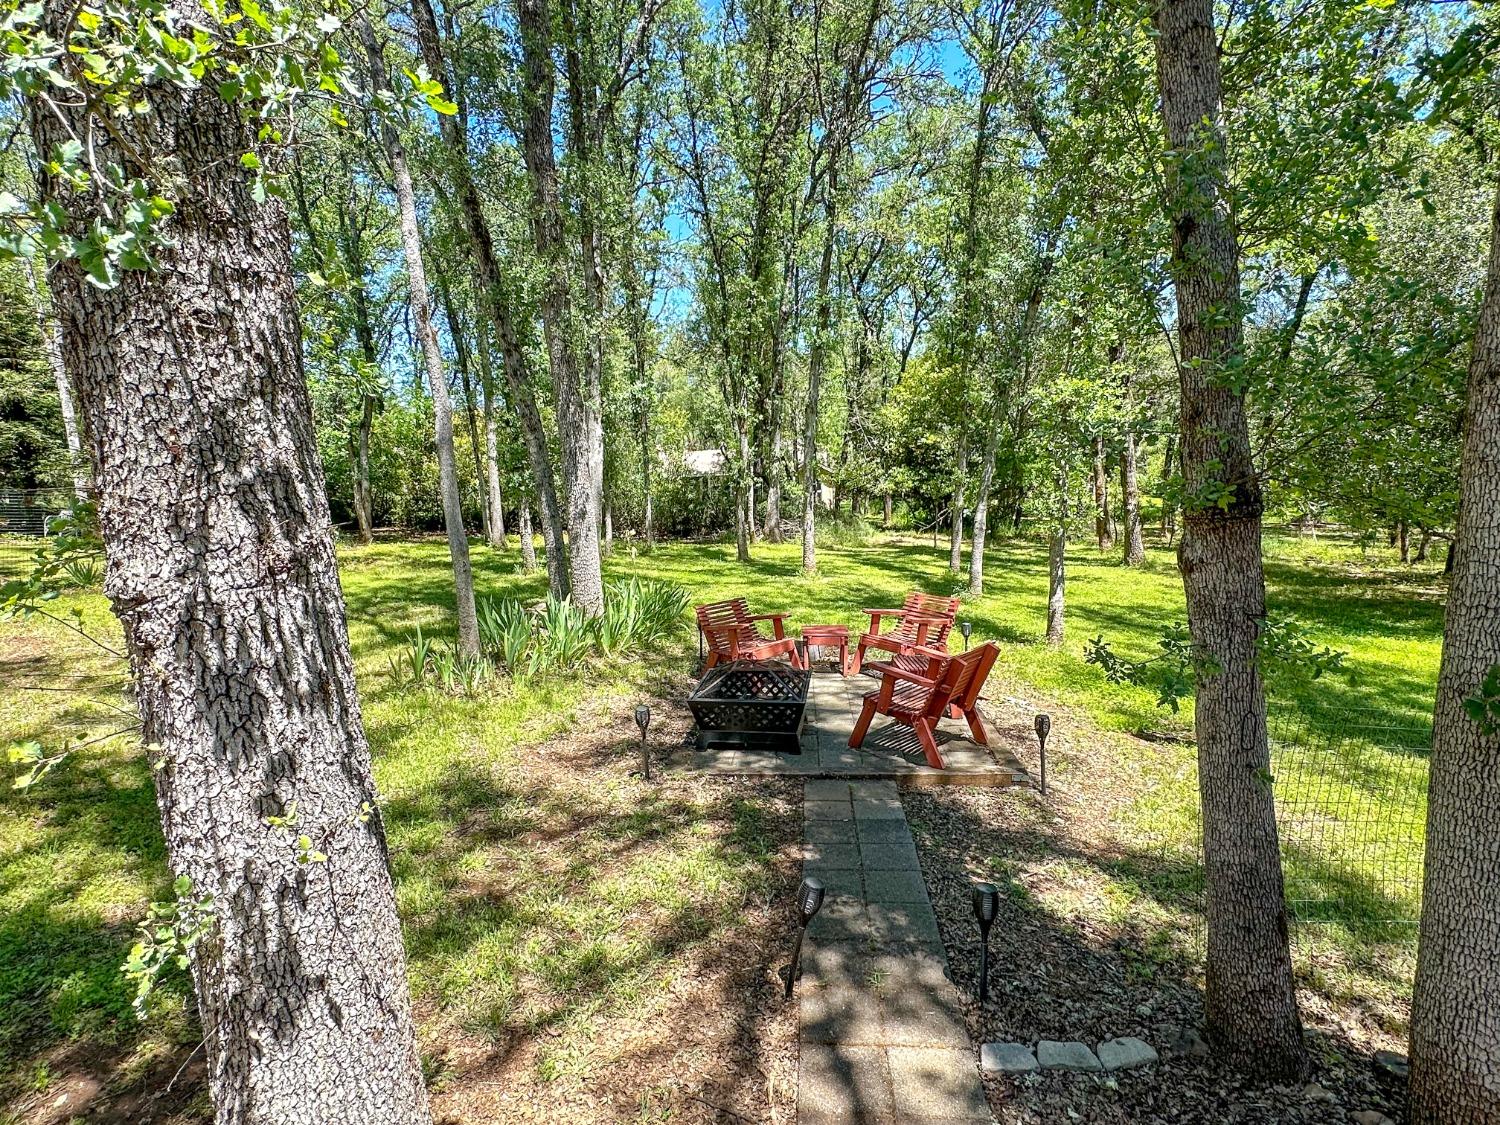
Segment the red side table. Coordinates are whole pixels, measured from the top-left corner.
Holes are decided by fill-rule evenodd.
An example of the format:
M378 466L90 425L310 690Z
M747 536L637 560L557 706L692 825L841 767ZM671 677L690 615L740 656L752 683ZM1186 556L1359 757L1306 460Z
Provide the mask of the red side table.
M801 639L808 650L815 648L838 648L838 672L845 677L850 674L849 631L847 627L842 625L806 625L801 628Z

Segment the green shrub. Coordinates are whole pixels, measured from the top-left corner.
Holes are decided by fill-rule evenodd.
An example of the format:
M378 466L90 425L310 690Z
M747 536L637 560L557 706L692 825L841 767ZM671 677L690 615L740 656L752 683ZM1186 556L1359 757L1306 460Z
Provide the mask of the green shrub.
M516 598L480 598L476 607L482 656L477 660L464 660L453 646L433 644L418 628L388 665L397 683L432 685L453 693L474 694L493 680L495 671L502 670L514 680L546 672L576 670L592 656L607 658L646 648L668 637L684 623L691 596L687 590L672 583L633 579L607 584L604 612L591 620L570 601L550 597L539 609L529 609Z
M867 545L874 534L873 528L863 516L844 510L819 512L816 519L815 541L818 546L829 547L850 547Z

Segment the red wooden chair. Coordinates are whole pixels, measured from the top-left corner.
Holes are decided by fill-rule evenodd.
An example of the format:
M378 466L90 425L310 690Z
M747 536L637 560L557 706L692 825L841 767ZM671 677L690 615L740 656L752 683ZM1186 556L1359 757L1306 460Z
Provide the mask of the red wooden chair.
M864 609L871 619L870 629L860 636L853 663L853 670L856 674L863 667L866 650L872 648L891 653L893 660L872 664L872 670L883 669L888 663L915 672L924 671L927 658L916 655L916 650L925 647L943 651L957 612L959 601L958 596L939 596L914 591L908 594L901 609ZM886 617L897 617L896 627L887 633L880 632Z
M698 626L705 639L707 651L705 671L722 662L741 660L764 660L786 654L795 668L803 667L794 639L785 635L784 613L751 615L745 598L735 598L725 601L695 606ZM759 631L757 622L772 621L773 636L768 637Z
M929 675L920 675L895 666L886 668L880 688L864 695L861 715L849 741L849 746L856 749L861 746L874 716L878 713L913 729L929 764L940 770L945 767L934 734L936 725L950 707L956 708L966 721L974 741L982 745L989 745L977 704L980 691L998 655L998 647L990 641L970 651L953 657L929 648L920 654L929 659Z

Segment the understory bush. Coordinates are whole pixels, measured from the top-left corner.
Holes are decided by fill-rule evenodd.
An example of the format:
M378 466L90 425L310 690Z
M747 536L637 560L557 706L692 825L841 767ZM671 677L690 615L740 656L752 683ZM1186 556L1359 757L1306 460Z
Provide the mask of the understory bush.
M845 509L835 510L824 510L818 512L815 525L815 542L820 547L847 547L867 545L873 536L873 528L864 516Z
M668 582L632 579L606 584L604 612L591 620L572 601L549 596L545 602L530 608L515 598L482 598L476 603L482 655L476 660L463 658L452 643L434 643L418 629L410 636L399 657L390 661L391 674L397 682L429 685L457 694L474 694L502 674L516 680L551 672L573 672L595 659L606 659L651 648L683 626L691 595L685 588Z

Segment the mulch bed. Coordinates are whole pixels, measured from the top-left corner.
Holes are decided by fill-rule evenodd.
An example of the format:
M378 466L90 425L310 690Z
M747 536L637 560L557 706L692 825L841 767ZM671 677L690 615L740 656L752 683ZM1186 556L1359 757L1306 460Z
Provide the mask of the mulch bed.
M1182 907L1151 902L1152 918L1140 917L1152 892L1139 881L1151 858L1118 838L1114 813L1141 784L1140 756L1172 752L1139 741L1091 734L1071 715L1050 801L1029 790L956 789L909 791L904 800L956 982L967 998L968 1027L975 1042L1012 1041L1034 1046L1042 1038L1097 1044L1117 1036L1138 1036L1162 1052L1162 1061L1141 1070L1105 1075L1046 1072L1020 1077L986 1077L986 1089L997 1119L1005 1125L1060 1122L1135 1123L1275 1122L1346 1125L1355 1112L1378 1111L1404 1120L1404 1082L1374 1065L1360 1013L1305 992L1302 1006L1315 1068L1308 1086L1280 1087L1250 1082L1216 1057L1168 1052L1204 1022L1197 958L1161 936L1157 910ZM992 931L990 997L983 1009L977 1004L979 937L970 902L971 885L982 878L1002 887L1001 911ZM1029 727L1030 715L1010 716Z

